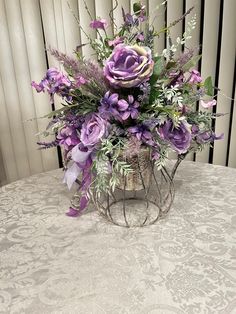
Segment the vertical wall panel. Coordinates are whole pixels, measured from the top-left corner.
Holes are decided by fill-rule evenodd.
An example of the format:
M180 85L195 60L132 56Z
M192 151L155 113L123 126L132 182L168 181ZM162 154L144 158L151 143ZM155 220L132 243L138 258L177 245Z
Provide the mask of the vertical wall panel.
M7 100L4 94L3 86L2 81L0 75L0 106L1 110L0 119L0 152L2 156L1 158L5 172L2 171L0 177L0 185L6 184L6 181L9 182L17 180L19 176L18 173L17 167L14 150L13 151L15 141L12 137L11 130L11 125L10 120L8 115ZM1 40L3 38L0 36ZM1 65L0 68L1 70Z
M236 44L236 39L234 30L236 29L236 21L235 16L236 8L236 4L235 0L228 0L224 2L224 8L223 27L222 34L221 55L220 59L219 82L219 88L222 89L222 92L227 95L232 95L232 91L234 87L233 83L234 71L235 54ZM214 145L213 164L226 165L227 155L228 136L230 116L229 114L216 120L216 126L215 128L216 134L224 133L224 140L216 141ZM230 113L231 105L231 100L223 96L221 92L218 93L217 113Z
M123 18L121 9L123 6L123 8L126 14L127 13L129 12L129 0L117 0L118 4L118 6L116 10L114 11L113 15L115 19L116 24L118 28L122 25L123 21ZM115 5L116 1L114 0L113 1L113 7L115 7Z
M2 45L5 49L0 49L0 68L4 93L6 96L5 98L6 102L7 114L9 118L9 123L11 131L12 137L13 147L16 163L18 175L19 179L20 178L30 175L30 168L27 153L27 147L25 135L22 121L23 121L20 102L19 98L18 87L16 83L15 71L14 67L12 51L9 35L8 28L8 24L15 23L7 18L6 14L3 0L0 0L0 40ZM19 59L14 61L19 63ZM11 31L13 32L13 28Z
M167 26L171 23L178 19L178 18L182 16L183 12L183 1L181 0L177 0L173 1L167 1ZM179 37L181 38L182 36L183 26L182 21L181 21L170 30L170 35L174 45L176 42L176 38ZM177 154L173 152L172 154L172 151L169 155L169 158L174 159L178 158L177 157ZM181 52L182 48L183 47L179 46L177 51L176 54ZM166 43L167 47L169 46L168 40Z
M197 0L186 0L186 3L185 12L189 10L191 7L195 7L194 8L190 14L186 16L185 23L185 32L186 30L188 21L189 22L190 22L193 16L196 15L196 24L197 22L196 28L192 31L191 35L191 39L189 39L186 43L186 45L187 47L195 49L196 51L197 52L199 48L200 37L200 33L201 19L205 18L202 16L201 15L201 3L205 1Z
M165 27L165 15L166 5L162 5L160 4L164 1L162 0L149 0L149 11L150 21L150 25L154 25L153 26L156 31L159 31ZM160 36L155 38L154 41L154 51L158 53L160 55L165 47L165 37L164 33L161 33Z
M167 1L167 26L179 18L183 15L183 2L182 0L178 0L172 1L174 0L170 1ZM179 37L181 38L182 37L183 25L182 21L171 28L170 33L171 38L173 39L173 43L176 43L176 38ZM183 49L181 48L183 47L179 46L177 51L179 52ZM168 41L167 44L168 46Z
M191 0L186 0L185 3L186 4L185 11L186 13L191 7L195 7L194 8L191 13L186 16L186 18L184 22L184 26L185 26L183 30L185 33L187 30L188 24L192 19L195 15L196 17L196 27L191 33L191 38L187 40L184 48L185 52L188 48L194 48L196 55L200 49L199 42L200 44L200 33L201 19L205 18L201 15L201 1ZM187 155L186 160L191 160L191 162L194 158L194 155L195 154L191 153Z
M84 0L78 0L79 6L79 16L81 25L86 33L90 35L93 39L96 38L96 31L92 29L89 25L91 21L91 19L85 7L85 5ZM94 60L96 58L94 54L94 50L89 46L89 41L83 32L81 32L81 42L84 44L88 44L82 48L83 54L86 58L90 58L91 56ZM87 0L86 3L87 6L92 18L95 18L95 5L94 0Z
M204 14L203 37L202 50L201 73L204 80L209 76L212 76L213 82L215 81L215 77L216 61L217 54L218 36L219 20L220 0L209 1L205 0ZM208 146L201 152L197 153L196 157L196 161L203 162L208 162L209 156L209 148ZM203 108L200 109L203 110Z
M43 167L42 163L41 154L37 151L37 147L35 134L38 133L38 130L36 121L27 122L28 119L35 117L35 110L33 100L32 91L30 87L31 80L30 76L24 30L22 20L20 2L17 0L10 0L5 2L6 11L8 22L9 36L11 44L15 75L19 98L18 99L20 107L21 114L21 118L23 123L23 128L26 145L26 152L29 165L30 173L41 172L43 171Z
M27 0L21 0L21 5L22 17L24 29L30 75L30 81L34 80L37 82L39 82L45 74L47 67L45 56L45 49L43 40L42 27L40 13L39 4L38 0L31 0L30 2ZM27 106L34 108L31 118L37 117L41 117L45 115L51 111L51 106L49 100L49 96L43 93L39 94L35 91L29 87L29 91L33 92L33 98ZM41 154L43 167L44 171L56 168L58 167L58 160L57 156L56 149L51 149L49 150L37 150L37 154ZM36 119L35 124L37 121L38 131L40 132L44 131L48 123L47 119ZM40 135L39 140L44 141L49 141L50 137L46 139ZM32 141L35 143L37 139L35 135ZM35 133L32 129L30 134L34 135Z
M77 0L73 0L67 1L63 0L61 1L62 11L63 23L65 38L65 52L70 55L72 55L73 51L75 50L76 46L80 45L81 43L80 31L79 26L75 18L72 13L73 11L78 17L78 2ZM68 5L69 2L69 7Z
M113 25L111 25L110 20L109 14L111 11L113 7L112 2L112 0L102 0L102 6L100 1L95 1L95 11L96 17L102 18L107 20L107 21L109 25L107 29L106 30L108 36L113 36ZM101 35L104 37L105 35L103 31L101 31Z

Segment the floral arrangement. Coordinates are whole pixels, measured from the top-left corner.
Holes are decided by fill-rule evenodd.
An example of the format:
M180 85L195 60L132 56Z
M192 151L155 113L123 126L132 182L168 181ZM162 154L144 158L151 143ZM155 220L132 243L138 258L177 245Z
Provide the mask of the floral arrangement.
M220 138L224 135L216 136L212 127L212 120L216 118L216 114L206 110L216 105L214 98L214 88L210 77L203 79L197 69L195 68L201 56L196 54L194 50L187 47L186 43L191 36L191 31L195 28L196 18L192 17L182 38L178 38L173 42L170 36L170 30L190 12L192 8L178 20L158 32L153 28L146 13L145 7L140 3L135 3L133 8L134 14L125 13L122 9L124 22L112 38L108 37L106 31L108 24L106 20L97 18L91 21L90 25L98 34L97 39L93 40L87 35L88 40L95 52L97 61L84 59L80 52L82 45L75 52L76 58L70 57L54 49L50 49L51 54L64 66L64 73L55 68L50 68L40 83L32 82L32 86L39 92L47 92L50 96L52 103L55 93L63 99L62 108L52 112L48 116L51 120L44 135L55 134L55 140L51 142L39 142L40 148L48 148L59 145L63 148L64 167L65 171L64 181L70 189L74 183L78 184L78 190L81 196L79 210L71 207L67 215L74 216L80 214L87 206L92 193L99 195L103 192L108 193L116 187L119 181L120 175L127 175L133 170L128 162L119 157L123 155L129 156L137 155L142 147L148 147L151 152L151 157L160 169L168 159L168 152L173 151L180 155L185 156L188 152L202 150L204 146ZM168 47L159 56L154 50L154 38L163 32L167 32ZM178 47L185 45L184 52L177 54ZM115 23L111 13L111 26ZM199 104L199 110L196 110L196 104Z

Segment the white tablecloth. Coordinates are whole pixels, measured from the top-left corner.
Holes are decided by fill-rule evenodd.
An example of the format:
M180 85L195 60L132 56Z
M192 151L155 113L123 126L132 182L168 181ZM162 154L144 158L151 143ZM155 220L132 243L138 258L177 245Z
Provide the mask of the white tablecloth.
M96 211L89 211L80 217L72 218L65 216L70 197L66 187L61 183L63 174L60 169L30 177L3 187L0 191L0 313L40 313L123 314L133 313L137 314L208 313L236 313L236 169L189 162L183 162L178 171L176 178L176 196L173 207L167 217L154 225L146 227L129 229L113 225L104 220Z

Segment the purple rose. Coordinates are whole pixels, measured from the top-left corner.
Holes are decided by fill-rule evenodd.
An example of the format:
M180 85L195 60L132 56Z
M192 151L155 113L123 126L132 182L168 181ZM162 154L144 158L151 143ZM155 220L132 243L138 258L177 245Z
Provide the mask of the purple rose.
M148 80L152 74L153 70L154 62L151 57L151 50L147 47L142 47L137 45L131 46L126 46L125 44L121 44L116 46L112 54L106 62L104 69L104 74L107 79L111 85L115 88L121 87L126 88L135 87Z
M107 92L101 101L101 105L99 109L100 115L106 119L108 119L113 118L121 122L127 120L130 116L133 120L137 118L139 113L137 108L139 107L139 102L136 101L132 95L128 95L128 99L127 100L123 99L119 99L119 95L116 93L110 94L110 92Z
M173 150L180 154L186 153L190 146L191 141L192 137L191 135L190 126L186 121L182 121L179 126L178 128L175 128L171 120L168 120L163 126L159 128L159 132L161 137L169 143Z
M106 136L108 124L107 121L102 118L97 114L91 114L86 117L84 122L82 125L80 139L84 146L89 147L96 145L102 138Z
M98 19L100 20L95 20L91 21L90 26L91 28L96 29L101 29L105 30L106 27L107 29L108 24L106 20L104 19Z

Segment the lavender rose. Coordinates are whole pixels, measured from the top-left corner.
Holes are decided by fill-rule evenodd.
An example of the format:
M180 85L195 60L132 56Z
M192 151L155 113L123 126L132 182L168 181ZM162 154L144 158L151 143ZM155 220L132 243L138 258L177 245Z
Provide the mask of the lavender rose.
M105 66L104 71L105 76L110 83L115 89L121 87L126 88L135 87L148 80L152 74L153 70L154 62L151 57L151 50L147 47L141 47L137 45L131 46L127 46L124 44L118 44L115 48L112 54L106 62Z
M168 142L169 142L171 146L177 153L181 154L186 153L190 146L191 141L192 137L191 135L190 126L186 121L182 121L177 129L174 127L172 121L168 120L161 128L160 126L159 132L162 138Z
M106 137L108 123L102 118L97 114L90 114L92 115L88 115L85 119L85 121L82 125L80 139L84 146L89 147L96 145L105 135Z

